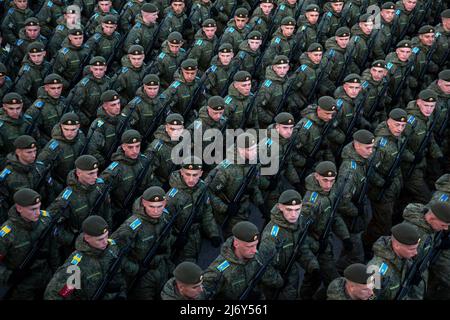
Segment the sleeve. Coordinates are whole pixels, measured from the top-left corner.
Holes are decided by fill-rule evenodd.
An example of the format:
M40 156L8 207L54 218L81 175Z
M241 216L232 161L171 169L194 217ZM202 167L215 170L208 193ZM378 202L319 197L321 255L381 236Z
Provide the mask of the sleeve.
M307 235L305 240L300 248L300 252L298 260L301 266L305 271L305 272L310 273L314 270L320 269L319 263L316 257L311 248L312 239L308 236Z
M44 295L44 300L71 300L75 299L74 292L77 289L72 289L68 288L67 283L70 273L66 273L67 269L70 265L69 263L65 263L64 265L59 268L53 276L46 288Z
M346 224L339 213L336 213L334 220L334 222L332 228L333 233L336 234L337 237L342 240L349 238L350 238L350 234Z
M228 205L222 201L222 199L217 195L223 192L228 183L228 177L225 170L217 169L218 171L212 179L209 185L212 207L213 210L219 213L227 213ZM211 175L213 171L209 174Z
M12 46L14 45L16 41L16 37L13 30L18 28L16 24L15 24L11 18L11 14L7 13L5 19L3 20L1 28L2 28L2 33L7 43L8 43Z
M225 282L225 278L222 273L215 268L213 262L213 264L209 266L203 275L203 284L205 291L207 297L214 298L217 294L217 293L222 291L224 290Z
M64 72L67 68L66 60L64 59L64 55L60 52L62 51L58 51L57 55L56 53L55 61L53 67L53 71L61 76L63 76Z
M202 228L209 239L220 236L219 235L219 229L216 221L213 214L211 204L211 198L208 191L207 192L206 199L204 205L203 203L202 218Z
M98 133L98 129L93 132L92 131L94 130L92 124L89 130L88 137L92 134L92 138L91 138L87 147L87 154L93 155L99 162L102 166L104 166L106 160L102 153L102 149L104 148L105 144L105 139L103 135L99 132ZM96 125L95 121L93 125Z
M3 262L3 261L8 254L10 250L10 245L8 237L8 234L6 234L1 237L0 238L0 285L4 286L5 285L6 285L9 278L13 270L9 270ZM2 231L4 227L5 229L5 226L3 226Z

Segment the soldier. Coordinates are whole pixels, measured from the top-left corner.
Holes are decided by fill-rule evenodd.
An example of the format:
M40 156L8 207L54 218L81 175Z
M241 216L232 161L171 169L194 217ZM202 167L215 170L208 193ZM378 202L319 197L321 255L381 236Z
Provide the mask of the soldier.
M23 101L22 96L14 92L10 92L3 97L2 102L2 110L0 113L0 168L3 168L5 160L7 154L15 150L14 145L14 140L18 137L25 134L30 125L31 125L29 116L25 116L22 112L23 108ZM36 140L39 135L36 129L35 132L30 132Z
M446 65L449 69L450 65L448 62L448 58L450 53L450 9L446 9L440 13L441 21L435 28L435 32L441 35L436 39L438 43L437 48L437 55L442 57L442 60L438 64L442 66Z
M339 78L342 77L343 70L345 66L346 54L346 50L348 46L350 37L350 29L346 27L342 27L336 30L335 36L330 38L326 40L325 45L326 51L325 56L329 57L330 63L329 67L330 69L329 79L334 83L337 83Z
M4 64L0 62L0 97L3 98L3 96L11 90L14 84L10 77L8 75L9 73L7 69Z
M50 258L50 242L47 238L38 249L35 258L22 274L17 270L25 259L29 258L29 253L39 238L46 232L51 220L50 216L46 211L40 210L41 206L41 196L34 190L27 188L23 188L14 193L14 205L9 209L8 214L9 218L3 224L0 230L0 283L10 286L10 299L15 300L30 300L41 299L46 286L51 277L51 271L50 266L47 260Z
M295 36L295 40L296 44L300 44L299 52L305 52L309 46L313 43L317 43L317 31L319 16L320 9L318 5L314 4L309 4L306 8L304 13L298 17L297 24L298 28ZM297 57L297 52L293 52L293 57ZM288 5L289 1L285 4ZM281 5L280 8L281 11Z
M81 11L80 13L81 17L81 23L86 26L86 23L89 19L94 13L94 8L95 10L96 5L95 1L91 0L74 0L72 5L75 5L79 7Z
M342 152L342 163L339 169L338 183L342 184L348 174L348 183L345 188L343 196L339 210L348 228L353 246L352 250L341 252L341 255L336 265L339 271L343 270L352 263L364 263L364 253L362 239L362 233L367 227L369 217L370 203L364 193L364 185L370 183L380 187L384 184L384 180L376 171L372 170L373 166L377 167L377 163L373 164L374 161L379 162L377 158L373 161L368 162L370 157L373 156L375 137L371 132L366 130L358 130L353 135L353 141L345 146Z
M143 5L147 2L143 0L128 0L123 6L121 11L120 14L120 28L123 33L123 34L127 34L135 23L135 18L142 9Z
M347 18L346 23L348 26L353 26L358 23L358 19L362 14L366 12L371 13L369 10L373 11L373 6L378 6L379 4L377 0L369 0L365 1L357 0L350 0L344 5L344 9L343 14L348 16L348 20Z
M80 117L81 126L86 132L91 122L95 119L98 107L101 103L101 96L110 86L111 82L111 78L106 75L107 68L106 59L100 56L95 56L90 59L89 64L89 71L75 86L70 92L67 98L67 103L70 103L77 111Z
M47 208L49 212L61 214L62 218L58 222L55 232L53 234L58 245L59 262L62 262L71 252L79 234L84 229L82 225L86 218L95 214L100 216L107 221L108 225L112 226L112 220L110 208L110 198L107 190L107 186L102 179L98 178L98 172L99 164L95 157L88 155L79 156L75 161L75 169L71 170L67 176L67 186L58 196L52 204Z
M186 53L185 49L181 48L184 43L182 35L178 32L171 32L168 37L162 44L160 53L156 59L149 68L149 72L155 74L159 76L161 81L161 87L165 89L173 82L174 78L174 74L181 62L185 60Z
M261 54L263 54L260 49L262 42L262 36L260 32L256 31L251 31L248 35L247 39L243 41L239 44L239 51L236 55L236 59L240 59L240 70L249 72L253 72L255 68L255 64ZM257 70L258 77L259 77L259 72L265 71Z
M395 4L392 2L387 2L382 4L380 14L380 31L374 41L373 50L373 58L377 60L381 60L385 59L386 55L390 52L394 44L393 40L395 37L393 33L394 32L393 28L397 22L395 12Z
M235 73L238 71L238 65L237 61L232 60L234 56L233 49L232 45L228 43L223 43L219 48L217 55L213 57L208 65L211 65L205 83L205 96L211 97L212 96L224 96L226 93Z
M232 234L222 246L220 254L209 266L205 272L203 278L203 283L209 298L216 300L238 300L241 295L247 287L255 274L267 261L265 256L256 249L260 238L260 234L257 228L253 223L246 221L241 221L233 227ZM249 299L254 300L261 300L265 298L262 285L272 288L276 288L281 287L283 281L280 275L276 272L270 263L268 268L261 278L261 282L257 284L249 295Z
M276 115L282 111L283 105L279 104L283 102L284 95L287 94L287 88L289 87L289 83L287 80L287 75L289 71L289 60L287 56L282 55L278 55L274 57L271 65L266 68L265 79L261 87L258 91L255 104L257 105L258 112L259 126L261 128L266 128L272 121Z
M145 3L142 7L139 15L136 17L136 21L132 28L128 33L125 40L123 47L124 52L127 53L129 49L132 45L140 45L144 48L144 52L150 53L157 42L157 39L155 34L157 27L157 21L159 13L158 8L154 5L150 3Z
M96 12L89 19L86 24L82 24L85 25L85 32L88 37L90 37L94 34L97 27L101 22L104 16L108 15L109 14L118 15L118 13L112 6L112 1L110 0L99 0L94 10Z
M368 273L367 266L363 264L358 263L348 266L344 271L344 277L340 277L332 281L328 287L327 292L327 300L369 300L374 297L372 282L373 282L373 274Z
M222 34L228 23L230 19L232 19L236 12L239 6L243 8L244 4L240 5L238 4L237 0L216 0L211 10L211 14L214 15L214 19L218 22L218 33Z
M314 222L309 227L307 236L301 251L301 262L305 269L306 273L300 291L301 298L305 300L309 300L313 299L318 300L324 299L325 292L324 291L333 280L339 277L336 267L331 234L331 230L342 241L345 251L351 251L353 247L348 229L340 214L337 212L340 193L346 186L345 181L339 185L335 184L337 173L336 165L332 162L328 161L324 161L317 164L314 172L305 179L306 192L303 198L303 207L302 214L305 218L312 218ZM323 280L324 288L318 291ZM326 231L327 224L330 224L330 229Z
M136 91L141 84L145 74L146 66L144 62L145 56L144 48L140 45L132 45L128 50L128 54L122 57L121 61L122 67L118 74L115 77L112 84L112 89L116 90L120 94L123 104L129 102L135 95Z
M217 45L218 39L216 35L217 27L216 22L212 19L206 19L202 24L202 28L199 29L195 35L195 41L189 53L189 58L198 60L199 69L203 72L207 70L210 65L211 60L214 55L214 50Z
M254 98L254 94L251 91L251 80L252 78L249 72L245 71L239 71L234 75L233 80L228 89L228 94L225 98L225 102L227 106L225 115L230 118L228 124L229 128L251 128L258 129L259 127L257 108L252 102Z
M394 215L394 207L397 200L404 185L399 161L405 159L408 154L403 144L407 143L406 138L403 134L407 123L407 113L403 109L395 108L390 112L387 120L379 124L375 131L375 144L379 145L378 152L378 156L381 161L381 165L373 169L386 181L380 188L372 184L368 194L372 209L372 216L367 229L363 235L363 239L366 255L370 256L372 244L381 236L388 236L391 228ZM400 153L403 145L404 152ZM397 160L397 164L393 163Z
M251 29L248 23L249 19L249 13L247 9L241 7L236 10L233 18L227 23L227 27L224 31L219 43L230 43L233 47L233 52L237 52L239 50L239 46L242 41L244 41L247 35L251 30Z
M41 30L43 35L48 38L51 38L52 32L58 25L58 20L64 13L66 6L67 8L68 2L65 0L50 0L42 5L39 11L36 15L40 22L41 26Z
M302 6L306 3L305 2L304 0L300 6L299 1L295 0L284 0L277 2L277 6L276 11L274 14L273 20L277 28L280 24L282 19L288 16L291 17L297 17L297 11L302 10Z
M136 95L123 110L123 114L128 116L131 112L131 118L130 123L133 128L140 132L143 141L145 145L151 141L154 132L163 121L166 113L166 107L162 102L160 94L160 80L158 76L153 74L147 74L143 80L142 86L136 91Z
M90 55L90 51L88 47L83 44L84 35L81 29L75 28L69 30L69 34L66 41L63 42L62 47L55 56L55 60L53 66L53 72L58 74L63 77L66 83L65 84L66 90L73 86L72 85L78 81L81 74L80 70L87 62Z
M260 253L276 251L277 241L283 241L283 249L278 253L274 267L277 274L277 278L282 278L282 275L294 252L297 239L302 236L303 230L301 223L300 215L302 210L302 197L297 191L290 189L285 191L280 195L276 205L272 207L270 220L263 230L261 238L261 243L259 249ZM273 297L273 288L269 287L264 287L266 298L271 299L277 298L281 300L298 300L299 275L300 269L299 256L297 256L290 272L284 280L286 284L278 297Z
M165 284L161 293L161 300L205 300L205 295L202 282L203 282L203 272L201 268L193 262L186 261L179 264L174 271L174 277L170 278Z
M256 160L257 152L256 138L251 133L243 133L238 136L237 144L230 149L226 159L221 162L209 175L208 180L210 180L209 186L211 193L212 200L211 202L216 220L223 227L225 237L229 236L234 225L241 221L248 220L250 213L250 206L252 203L258 207L264 204L264 200L262 196L261 187L263 182L258 177L260 169L260 163L249 164L248 162ZM239 199L235 199L237 192L246 179L250 180L244 193ZM248 173L254 165L256 172L252 175ZM226 217L228 213L231 217ZM234 200L238 200L237 204Z
M154 135L155 138L148 148L146 152L151 151L154 156L153 165L156 178L159 179L161 185L163 185L165 189L168 189L170 175L175 168L175 164L172 160L172 150L180 141L180 139L184 132L184 118L179 114L169 114L165 119L165 124L159 126Z
M76 238L75 251L71 253L67 260L60 266L49 283L45 292L44 299L49 300L91 300L96 292L110 267L118 259L119 249L115 242L108 238L109 234L109 227L107 222L100 216L94 215L85 219L81 226L82 233ZM105 289L106 292L103 298L105 300L126 299L126 284L121 272L123 269L123 265L119 265L117 272L111 281ZM80 278L80 285L78 288L70 284L68 269L72 266L78 267Z
M352 36L350 39L347 49L347 53L351 55L351 64L349 68L351 72L359 74L366 69L368 62L372 57L372 52L375 38L376 38L378 33L378 29L374 30L374 16L368 13L359 16L359 23L354 25L351 30Z
M80 129L80 120L78 115L74 113L66 113L61 118L58 124L55 125L52 131L52 138L41 151L38 156L38 160L43 162L50 170L52 177L58 181L61 185L65 185L68 173L74 168L76 159L80 155L85 145L86 141L85 135Z
M398 14L396 13L398 21L395 30L396 38L396 42L403 40L403 37L408 34L409 35L413 34L417 28L416 24L418 21L416 17L416 13L418 10L417 5L419 1L409 0L401 0L396 3L396 11L400 11Z
M125 260L125 277L127 282L129 297L133 299L146 300L157 300L160 294L160 291L168 279L174 267L170 260L171 248L175 238L169 234L158 243L156 242L162 234L175 213L176 212L169 212L166 208L167 201L164 190L159 187L154 186L147 189L141 196L137 198L134 204L133 214L113 233L112 237L121 248L130 246L130 249L126 255ZM158 250L146 267L147 267L145 275L141 275L143 262L147 255L154 246L158 246ZM134 281L136 285L131 287Z
M320 22L318 26L317 34L317 38L318 42L323 43L329 38L333 36L338 28L342 27L347 25L347 21L343 21L344 0L332 0L323 4L323 15Z
M47 54L43 43L39 42L33 42L27 48L27 54L16 78L15 83L15 90L23 97L24 105L26 108L30 107L33 102L37 98L38 90L42 85L45 77L49 72L52 67L49 62L44 60Z
M51 57L55 56L55 55L61 48L63 42L69 34L69 30L73 28L80 28L80 23L77 19L79 16L79 11L77 7L73 6L67 6L64 10L64 15L57 20L58 24L49 42L48 46L48 50Z
M2 207L0 214L0 221L5 221L8 208L13 204L13 196L16 191L25 188L36 190L43 195L42 200L45 204L49 204L55 197L55 192L58 193L60 188L50 175L43 162L36 160L37 146L36 140L32 137L27 135L21 135L15 139L14 144L15 150L7 155L4 169L0 174L0 187ZM49 189L46 189L48 184Z
M19 31L24 27L26 19L33 17L34 13L29 7L28 0L13 0L10 5L9 9L5 15L1 25L1 30L4 38L9 45L14 46L19 37Z
M161 23L161 28L158 37L160 43L162 43L168 36L171 32L176 31L182 33L188 41L192 40L194 34L194 30L192 29L192 25L188 18L186 14L186 7L185 0L170 0L170 6L164 10L164 19Z
M273 31L272 25L274 24L274 21L270 20L274 18L274 14L272 12L274 8L274 0L260 0L259 5L253 12L250 20L248 24L253 32L254 30L258 31L262 34L272 33ZM270 36L270 34L267 35Z
M90 55L95 56L100 56L104 57L108 61L117 54L119 44L122 37L120 33L116 31L117 27L117 23L118 19L116 15L107 15L102 18L101 27L98 27L95 34L87 40L86 45L90 50Z
M30 121L34 127L38 128L45 143L51 139L51 133L53 128L59 121L63 114L72 111L72 107L67 105L65 102L65 98L61 96L63 88L63 78L57 74L50 74L44 78L44 86L39 89L38 98L27 110L25 114L31 117ZM35 130L32 128L28 130Z
M171 188L167 194L168 198L167 205L169 212L177 212L177 218L175 222L173 231L174 235L177 239L175 243L175 250L172 256L173 262L186 261L184 260L195 262L198 258L201 249L202 239L202 234L210 240L212 245L216 248L220 246L221 242L219 235L219 229L214 218L210 202L210 198L208 186L201 178L202 174L202 161L196 157L189 157L182 160L181 169L173 172L172 173L169 181ZM188 229L184 231L187 221L192 213L194 215L192 223Z
M374 255L373 259L367 263L368 268L377 271L380 277L381 287L379 291L375 293L377 300L394 300L399 291L402 283L405 279L406 272L413 263L411 259L415 257L418 253L420 235L416 227L408 222L395 225L391 230L392 235L380 237L375 243L373 247ZM416 284L412 283L413 287Z
M87 135L88 145L88 149L87 153L93 155L97 159L100 164L100 167L105 167L109 161L108 156L113 153L118 140L117 134L120 135L119 128L123 133L129 126L129 122L125 122L125 115L121 113L121 108L120 97L116 91L112 90L106 90L101 96L102 106L97 111L97 117L91 124Z
M197 1L193 1L190 14L189 13L189 18L192 24L194 30L198 30L199 29L203 26L203 22L210 18L210 13L211 11L211 16L213 16L211 9L213 5L211 0L195 0Z

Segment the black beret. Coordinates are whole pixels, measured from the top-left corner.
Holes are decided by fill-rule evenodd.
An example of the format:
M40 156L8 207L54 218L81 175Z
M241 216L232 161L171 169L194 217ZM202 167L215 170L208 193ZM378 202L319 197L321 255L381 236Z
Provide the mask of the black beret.
M322 109L326 111L334 111L337 109L336 104L336 99L330 96L323 96L318 99L318 106Z
M289 60L287 56L283 55L276 55L273 60L272 63L272 65L289 64Z
M166 199L165 192L161 187L156 186L152 186L145 190L142 197L145 200L151 202L160 202Z
M138 45L133 45L131 46L130 46L127 52L132 55L140 55L145 53L144 48L142 46Z
M399 108L395 108L389 112L389 118L391 118L393 120L401 122L407 122L407 112L403 109Z
M14 193L13 197L14 203L19 205L23 207L31 206L37 204L41 202L41 197L39 193L31 189L27 188L23 188Z
M114 90L108 90L104 92L103 92L101 96L101 100L103 103L108 102L114 101L120 99L120 97L118 93Z
M257 144L257 140L255 137L255 136L248 132L244 132L239 135L236 140L238 148L242 148L246 149L251 147Z
M278 114L274 119L277 124L288 125L294 125L295 121L293 115L287 112L282 112Z
M39 26L40 24L39 25L39 21L38 19L34 17L29 17L31 18L26 19L24 24L26 25L24 26Z
M374 143L375 139L373 133L367 130L363 129L356 131L353 135L353 139L358 142L364 144L369 144Z
M308 47L307 52L323 52L323 48L321 44L317 43L313 43Z
M128 129L130 130L127 130L122 134L121 141L122 144L130 144L134 143L141 142L142 138L141 134L136 130L132 129Z
M171 0L170 3L179 2L185 3L184 2L186 1L182 0Z
M350 82L351 83L359 83L361 82L361 78L358 74L352 73L348 75L344 78L344 83Z
M369 279L373 274L372 272L371 274L367 272L367 266L358 262L347 267L344 271L344 277L349 281L359 284L367 284L371 282Z
M180 44L183 40L183 38L180 32L175 31L171 33L170 33L168 37L168 42L170 42L172 44Z
M96 237L101 236L108 231L109 227L106 221L101 216L95 215L91 215L83 221L82 226L82 230L85 234Z
M14 140L14 145L15 149L29 149L37 147L37 145L36 140L32 137L28 135L21 135Z
M216 27L217 25L214 19L207 19L203 21L202 26L203 27Z
M88 171L96 169L99 167L99 163L97 159L94 156L90 155L82 155L75 160L75 167L78 169Z
M5 76L7 73L7 69L3 63L0 63L0 76Z
M273 3L276 1L272 0L260 0L260 3Z
M405 245L414 245L418 243L420 239L420 235L416 227L413 225L407 222L403 222L403 223L398 224L391 228L392 235L396 240Z
M109 15L105 15L102 19L102 23L109 24L117 24L118 20L118 19L117 15L107 14Z
M329 2L336 3L344 2L344 0L329 0Z
M249 14L247 9L242 7L240 8L238 8L235 12L235 17L244 18L248 18L248 14Z
M178 125L183 125L184 123L184 119L182 115L177 113L172 113L167 116L165 122L167 123L165 124Z
M433 27L429 25L425 25L423 26L419 29L418 34L434 33L435 31L434 27Z
M78 36L83 35L83 31L79 28L71 28L73 29L69 29L69 35L74 35Z
M218 51L224 53L232 53L233 51L233 46L229 43L224 43L219 47Z
M247 242L253 242L259 239L259 233L260 235L258 228L252 223L248 221L239 221L232 229L232 233L234 237L242 241Z
M300 193L293 189L289 189L285 191L280 194L278 201L279 204L288 205L297 205L302 203L302 197L300 194Z
M440 220L445 223L450 223L450 203L446 202L436 202L430 206L430 209L436 217Z
M72 112L68 112L70 113L66 113L61 117L60 122L60 124L65 125L76 125L80 124L80 120L79 116L76 113Z
M181 167L185 169L192 170L202 170L202 160L199 158L195 156L191 156L193 157L188 157L183 159Z
M70 5L65 8L64 13L69 14L73 14L77 13L77 12L79 8L77 5Z
M239 71L234 75L233 80L233 81L240 82L250 81L251 79L251 74L249 72L245 71Z
M42 42L37 41L30 43L27 47L27 52L30 53L37 53L45 51L45 46Z
M296 24L296 23L295 19L289 16L285 17L284 17L281 22L281 25L286 25L295 26Z
M213 96L208 99L208 107L212 108L214 110L223 110L225 107L225 102L222 96Z
M446 81L450 81L450 69L448 69L441 71L438 75L439 79L442 80Z
M90 59L89 64L92 66L105 66L107 65L106 60L104 57L100 56L95 56Z
M203 275L202 277L203 272L201 268L193 262L186 261L181 263L174 269L173 273L176 280L184 284L194 285L199 283L202 281Z
M450 9L447 9L441 12L441 17L444 18L450 18Z
M158 12L158 9L154 4L150 3L145 3L141 8L142 11L150 13Z
M155 74L149 74L144 77L143 82L145 85L152 86L156 86L160 84L160 80L158 76Z
M251 31L248 36L248 39L255 40L261 40L262 38L262 36L260 32L255 30L253 31Z
M305 12L319 12L320 10L319 6L315 4L310 4L306 7Z
M44 82L44 84L63 84L63 79L60 75L53 73L45 77Z
M337 29L335 33L335 36L340 37L349 37L350 35L350 29L347 27L341 27Z
M403 40L397 43L396 48L412 48L412 44L410 40Z
M419 92L418 98L427 102L435 102L438 100L438 96L436 92L430 89L426 89Z
M21 95L15 92L9 92L3 97L2 102L5 104L21 104L23 101Z
M185 70L197 70L198 64L196 59L185 59L181 64L181 68Z
M323 161L319 163L318 163L316 167L315 168L315 172L324 177L335 177L337 174L337 170L336 166L333 162L329 161Z
M395 4L392 2L387 2L383 4L381 8L384 9L395 10Z
M374 60L376 61L372 62L371 67L384 68L384 69L388 68L386 66L386 62L383 60Z
M359 22L366 22L373 21L373 17L370 13L366 13L362 15L359 18Z

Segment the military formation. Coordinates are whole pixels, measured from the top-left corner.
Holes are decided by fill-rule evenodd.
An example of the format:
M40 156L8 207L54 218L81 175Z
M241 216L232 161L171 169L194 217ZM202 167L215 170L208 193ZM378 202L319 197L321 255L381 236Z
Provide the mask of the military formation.
M450 78L450 9L446 1L418 0L381 1L369 0L105 0L92 1L76 0L0 0L0 300L375 300L445 300L450 298ZM212 163L189 152L198 146L188 138L201 132L204 153L221 139L204 132L224 133L231 129L239 133L231 145L221 145L223 158ZM202 248L206 245L219 253L203 267ZM260 157L263 151L279 165L274 173ZM249 129L267 129L264 138Z

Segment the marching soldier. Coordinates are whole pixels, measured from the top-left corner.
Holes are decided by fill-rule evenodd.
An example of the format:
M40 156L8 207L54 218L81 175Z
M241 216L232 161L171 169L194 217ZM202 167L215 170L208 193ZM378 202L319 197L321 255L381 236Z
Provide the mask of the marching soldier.
M328 287L327 292L327 300L369 300L374 297L373 286L373 275L368 272L366 265L358 263L348 266L344 271L344 276L333 280Z
M319 17L319 13L320 9L318 5L314 4L307 5L304 13L298 17L297 24L298 28L295 35L296 43L300 43L299 51L305 52L310 45L318 42L317 35L317 30ZM293 52L293 58L298 56L296 52ZM289 1L285 4L288 5Z
M239 45L239 51L236 55L236 59L240 59L240 70L249 72L253 72L255 68L255 64L258 59L260 55L264 54L260 49L262 42L262 34L258 31L251 31L248 35L247 39L243 41ZM257 71L258 78L261 71Z
M150 3L145 3L142 7L139 15L136 17L136 21L132 28L128 33L124 35L126 38L123 47L126 54L132 45L140 45L144 48L144 52L151 53L155 44L157 44L157 39L155 34L157 27L158 29L157 22L159 12L157 7Z
M205 96L224 96L228 89L230 83L234 75L238 70L238 63L236 60L232 60L234 56L232 45L228 43L224 43L219 47L217 55L213 57L210 61L210 67L205 84Z
M392 41L395 37L393 28L396 24L395 5L393 2L387 2L382 4L380 14L380 31L374 41L373 50L373 58L377 60L383 60L390 51L395 43Z
M198 60L199 69L203 72L210 66L210 62L214 55L214 50L217 45L218 39L216 35L217 27L216 22L212 19L206 19L202 24L202 28L199 29L195 35L193 45L189 53L189 58Z
M123 34L127 34L135 23L135 17L137 17L140 12L141 11L143 6L145 5L146 1L142 0L129 0L122 6L122 10L120 13L120 28L123 33Z
M10 74L4 64L0 62L0 97L3 98L3 96L11 90L14 84L10 77L8 75Z
M64 11L64 15L57 20L58 24L53 33L48 45L48 51L51 57L55 56L55 55L61 48L63 42L69 34L69 30L73 28L80 27L80 22L76 20L78 19L79 10L74 6L67 6Z
M160 43L162 43L172 31L182 32L186 39L190 42L193 38L194 34L194 30L192 28L192 24L188 18L186 14L186 5L185 0L170 0L170 5L164 11L164 18L161 22L161 27L158 38Z
M29 8L28 1L16 1L18 0L10 2L10 7L4 16L1 26L2 35L6 41L10 46L14 46L19 37L19 32L25 25L25 21L29 18L33 17L34 14L32 10Z
M82 23L85 27L85 32L88 37L90 37L94 34L97 27L101 22L104 16L108 15L109 14L118 15L119 13L113 8L111 0L99 0L94 10L95 12L89 19L86 24Z
M52 0L43 4L40 9L36 16L39 19L42 30L43 35L48 38L50 38L52 34L52 30L55 30L58 24L58 19L64 15L65 9L69 3L65 0Z
M340 83L337 83L339 78L343 76L342 74L344 71L346 58L347 56L346 51L349 43L350 35L350 29L346 27L342 27L336 30L335 36L327 39L325 45L326 50L325 55L330 61L330 66L329 64L330 72L329 77L332 82L340 85Z
M347 21L343 20L344 16L344 0L332 0L323 4L323 14L320 22L318 27L317 36L317 40L321 43L325 43L326 39L333 36L338 28L344 26L348 25Z
M96 33L87 40L86 45L90 50L90 56L101 56L106 59L110 60L113 55L117 54L117 49L120 42L121 37L120 33L116 31L117 27L118 20L117 16L113 15L107 15L102 18L101 26L97 28Z
M205 293L203 287L203 271L197 264L187 261L186 261L179 264L174 271L174 276L166 282L161 293L162 300L205 300Z
M275 18L272 12L274 9L274 0L260 0L259 5L253 12L249 22L247 23L252 31L255 30L261 32L261 34L266 34L274 30L269 27L275 23L272 19Z
M240 43L245 40L246 37L249 32L252 31L250 26L248 23L249 19L248 15L250 14L246 8L240 7L235 11L234 16L228 23L226 28L221 38L220 43L230 43L233 47L233 52L238 52Z

